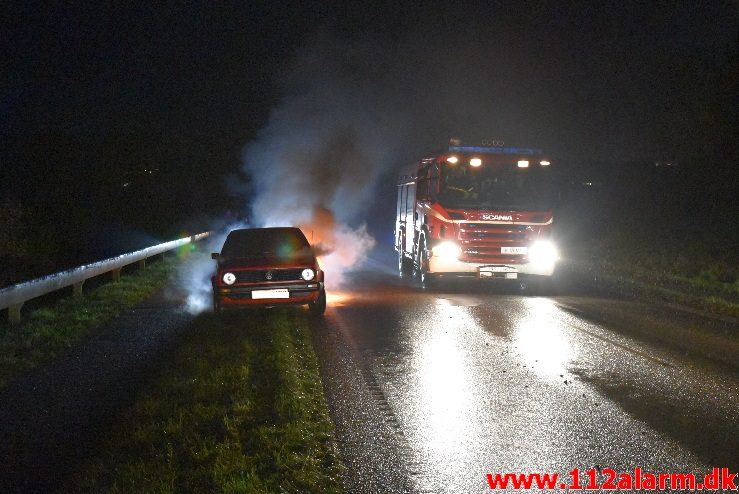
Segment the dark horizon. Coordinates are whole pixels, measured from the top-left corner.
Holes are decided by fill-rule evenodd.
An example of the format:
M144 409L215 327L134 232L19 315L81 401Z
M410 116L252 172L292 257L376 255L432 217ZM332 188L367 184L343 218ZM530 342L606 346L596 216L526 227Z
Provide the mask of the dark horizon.
M91 239L89 245L116 243L105 238L169 236L183 229L201 227L224 215L249 216L254 203L253 178L283 166L295 170L314 168L337 184L319 194L340 205L349 196L384 211L392 189L395 170L445 145L452 136L471 143L500 138L513 145L545 148L569 181L595 179L641 182L655 174L655 161L677 161L679 179L661 193L673 195L689 190L697 212L715 210L717 204L730 205L736 191L738 79L737 8L732 2L715 1L696 5L611 4L604 2L576 5L553 2L495 2L484 6L429 4L421 10L385 1L374 5L336 3L167 8L159 5L131 8L90 5L52 6L17 2L7 8L3 18L2 83L0 97L0 205L22 233L51 252L69 250L73 238ZM334 206L352 226L369 220L372 231L384 233L383 218L367 217L366 208ZM274 149L292 153L286 162Z

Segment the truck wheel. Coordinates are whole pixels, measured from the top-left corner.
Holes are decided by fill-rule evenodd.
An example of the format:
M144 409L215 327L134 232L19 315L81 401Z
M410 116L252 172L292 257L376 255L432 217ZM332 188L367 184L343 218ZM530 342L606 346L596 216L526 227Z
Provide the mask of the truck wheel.
M309 308L311 315L315 316L319 316L324 314L326 309L326 296L325 289L320 291L318 299L316 301L309 304Z
M428 272L429 261L428 260L428 254L425 248L425 243L422 241L419 245L417 262L414 265L414 274L415 276L424 288L432 288L435 280L435 276Z
M542 296L553 296L555 293L555 288L552 277L548 276L543 276L533 281L533 291L535 295Z
M398 268L399 276L402 278L406 277L412 273L410 261L404 254L402 246L398 250Z
M519 292L528 296L549 296L552 291L551 279L547 277L543 277L541 278L533 278L519 281L518 288L519 286Z

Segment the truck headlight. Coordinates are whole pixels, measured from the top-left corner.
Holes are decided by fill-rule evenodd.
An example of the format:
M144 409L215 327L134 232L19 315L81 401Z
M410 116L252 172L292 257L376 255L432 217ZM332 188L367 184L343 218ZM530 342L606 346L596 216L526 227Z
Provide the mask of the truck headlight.
M315 275L315 273L312 269L308 268L307 268L303 270L301 275L302 277L305 281L309 281L313 279Z
M236 280L236 277L234 273L230 272L225 272L227 273L223 274L222 279L225 284L230 285L234 284Z
M531 263L541 266L552 266L558 261L559 257L558 251L554 243L550 241L542 240L534 243L529 249L528 256Z
M432 256L437 257L451 259L458 259L461 253L460 247L456 244L449 241L440 243L432 248Z

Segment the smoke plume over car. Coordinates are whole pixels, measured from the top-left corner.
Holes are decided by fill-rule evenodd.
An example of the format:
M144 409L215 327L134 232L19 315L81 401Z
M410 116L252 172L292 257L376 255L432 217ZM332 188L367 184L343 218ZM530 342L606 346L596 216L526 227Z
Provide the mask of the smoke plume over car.
M268 124L244 149L244 170L251 179L249 197L250 221L258 226L299 226L317 249L328 287L335 288L340 284L346 271L360 267L368 251L376 244L368 232L365 219L374 203L373 195L379 178L397 158L395 154L402 121L401 113L388 107L390 100L380 97L379 84L375 77L352 64L349 52L330 50L325 43L320 49L300 54L292 71L284 81L285 98L271 113Z

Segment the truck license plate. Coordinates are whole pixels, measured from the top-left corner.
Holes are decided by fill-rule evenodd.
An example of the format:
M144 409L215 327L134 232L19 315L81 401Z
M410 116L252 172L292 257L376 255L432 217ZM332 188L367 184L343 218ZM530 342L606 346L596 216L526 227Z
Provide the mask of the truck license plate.
M514 247L501 247L501 254L510 254L523 255L527 254L527 247L523 246L518 246Z
M270 290L252 290L252 299L285 299L289 298L289 289L274 289Z
M517 277L517 272L516 268L508 266L483 266L479 268L479 278L490 278L494 276L494 273L505 273L505 278L515 278ZM511 275L516 275L516 276L509 276Z

